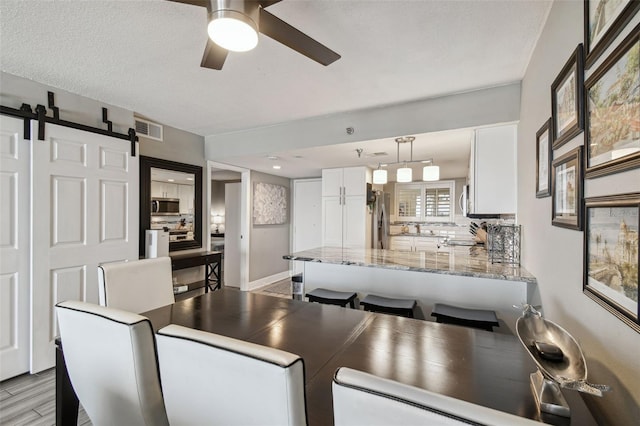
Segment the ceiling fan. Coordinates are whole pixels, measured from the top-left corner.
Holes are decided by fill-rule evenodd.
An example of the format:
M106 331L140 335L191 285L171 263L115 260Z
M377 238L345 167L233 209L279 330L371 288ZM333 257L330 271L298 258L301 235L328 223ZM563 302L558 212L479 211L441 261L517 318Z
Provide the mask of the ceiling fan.
M234 51L246 51L252 49L257 44L259 32L283 44L317 62L326 66L339 59L340 55L265 10L265 8L282 0L267 1L249 0L167 0L174 2L190 4L207 8L209 23L208 30L209 36L200 67L221 70L226 59L229 50Z

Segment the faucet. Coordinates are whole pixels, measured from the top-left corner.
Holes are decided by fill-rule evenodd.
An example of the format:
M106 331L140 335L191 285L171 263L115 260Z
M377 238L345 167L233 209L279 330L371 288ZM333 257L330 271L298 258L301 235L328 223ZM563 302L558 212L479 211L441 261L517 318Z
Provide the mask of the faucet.
M419 234L420 234L421 230L420 232L420 225L419 223L415 225L416 227L416 233Z

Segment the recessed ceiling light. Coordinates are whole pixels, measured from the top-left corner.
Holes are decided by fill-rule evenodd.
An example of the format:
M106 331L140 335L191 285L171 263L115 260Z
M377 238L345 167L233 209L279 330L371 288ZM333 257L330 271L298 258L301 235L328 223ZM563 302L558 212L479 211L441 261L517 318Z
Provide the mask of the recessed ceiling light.
M277 160L280 158L277 156L269 155L271 156L267 156L267 159L272 160Z
M174 179L167 179L168 182L173 182L176 180Z
M301 155L295 155L294 158L299 158L297 159L303 158L305 158Z
M186 180L191 181L193 181L195 179L191 177L187 177Z
M273 169L277 169L277 170L281 169L281 166L279 165L273 165Z

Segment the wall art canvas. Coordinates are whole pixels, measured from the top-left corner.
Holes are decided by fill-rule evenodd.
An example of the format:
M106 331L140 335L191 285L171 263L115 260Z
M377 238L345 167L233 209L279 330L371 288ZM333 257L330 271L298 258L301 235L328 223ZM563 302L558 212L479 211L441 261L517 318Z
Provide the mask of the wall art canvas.
M551 118L545 122L545 123L538 131L536 135L536 197L539 198L546 197L551 195L551 176L550 171L552 150L551 149Z
M283 186L279 185L258 182L254 184L253 203L253 225L278 225L287 223L287 188Z
M585 85L587 94L587 162L586 177L593 177L617 172L640 165L640 24L619 47L587 81Z
M633 322L638 324L638 271L640 211L640 194L624 194L620 196L596 197L586 200L585 235L585 276L584 289Z

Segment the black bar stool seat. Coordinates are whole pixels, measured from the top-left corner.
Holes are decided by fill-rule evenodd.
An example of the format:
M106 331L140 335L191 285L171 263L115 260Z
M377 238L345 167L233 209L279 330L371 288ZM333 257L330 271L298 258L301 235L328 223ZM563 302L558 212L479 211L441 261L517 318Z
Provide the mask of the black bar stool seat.
M417 305L417 301L413 299L407 299L391 298L373 295L368 295L359 303L365 308L363 310L396 315L412 318L414 318L414 310Z
M490 310L472 309L458 307L445 304L435 303L431 316L436 317L436 322L465 326L482 329L489 331L493 331L494 326L500 326L495 311Z
M344 307L348 304L355 309L355 300L358 294L354 292L347 292L337 291L321 288L317 288L305 294L307 295L309 302L316 302L326 304L336 305Z

